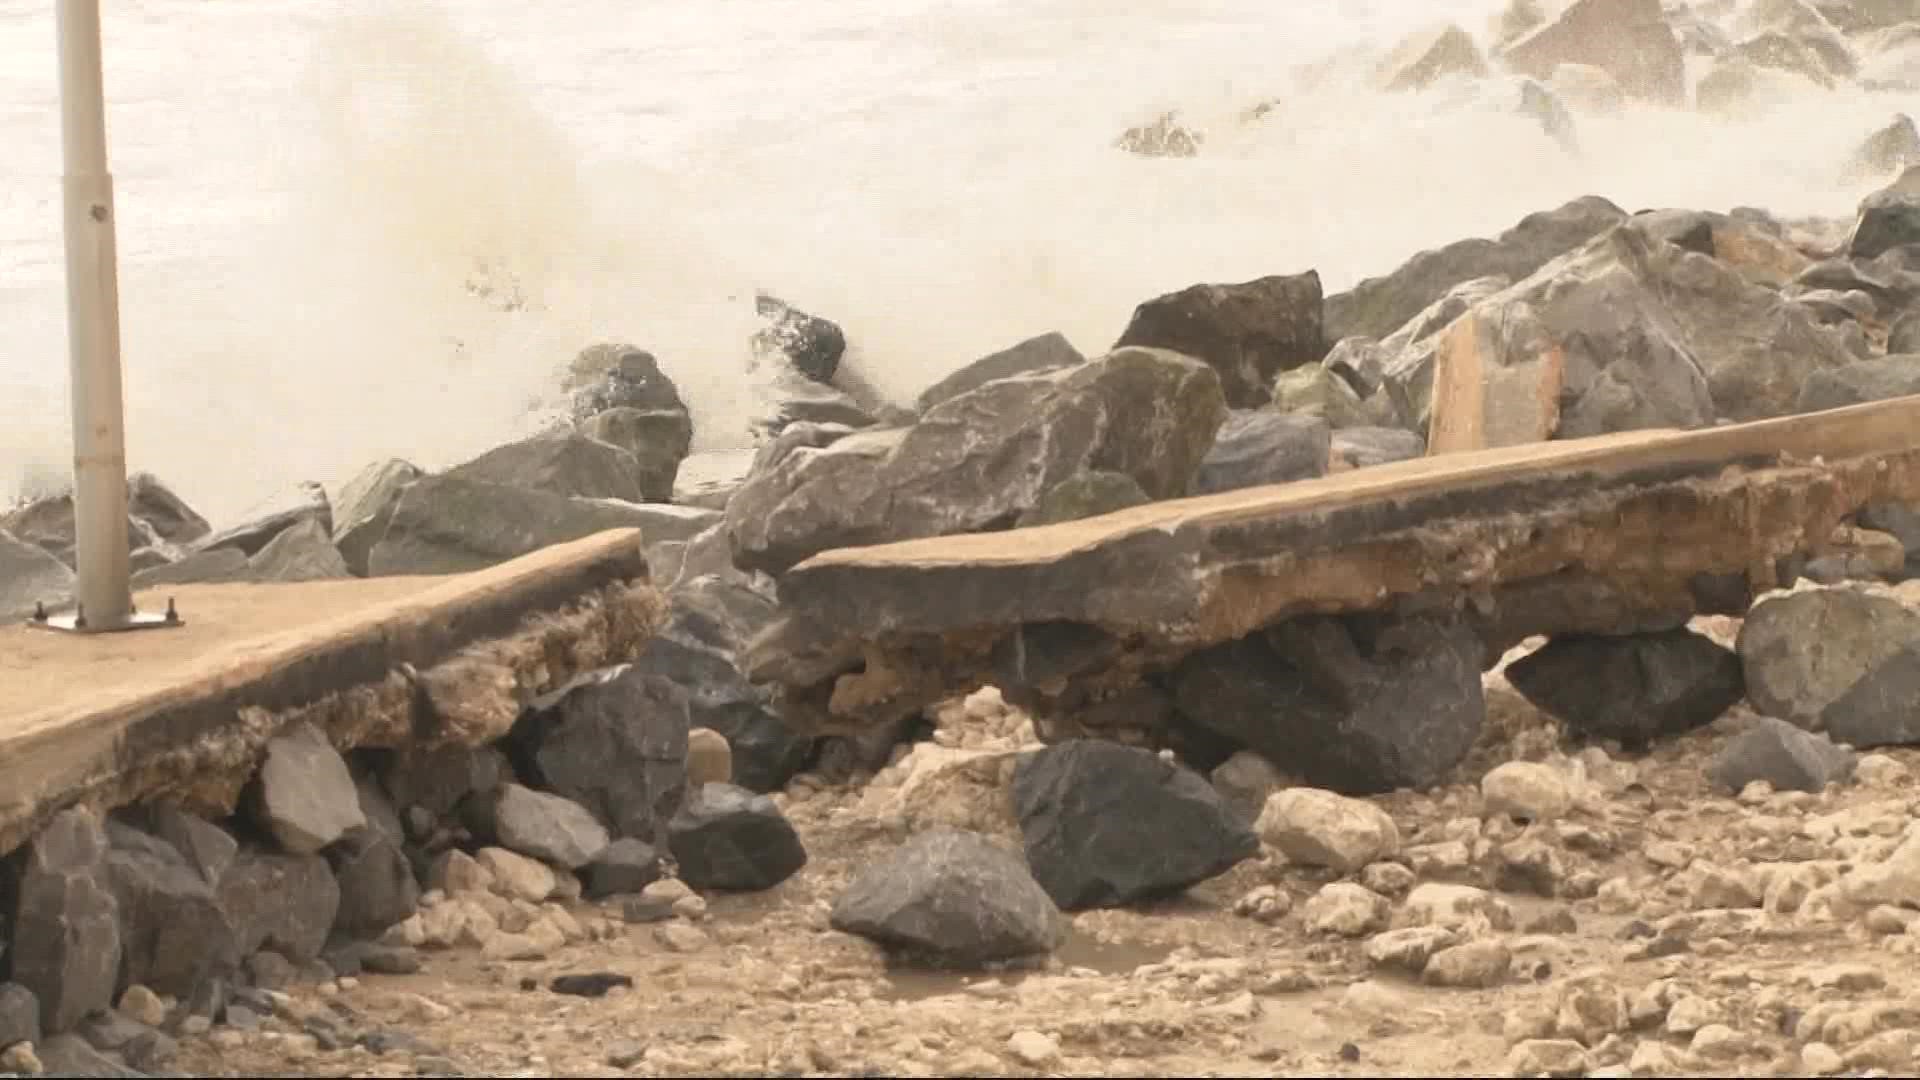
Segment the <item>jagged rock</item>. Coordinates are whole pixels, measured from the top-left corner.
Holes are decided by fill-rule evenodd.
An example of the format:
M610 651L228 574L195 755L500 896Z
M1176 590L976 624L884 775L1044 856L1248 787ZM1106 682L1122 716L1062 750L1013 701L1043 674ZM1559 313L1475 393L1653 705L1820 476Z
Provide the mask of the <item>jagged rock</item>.
M736 891L756 891L772 888L800 870L808 859L798 834L769 798L726 784L710 784L692 793L668 824L669 847L683 881L696 888Z
M1663 104L1684 105L1686 90L1684 55L1659 0L1577 0L1556 18L1507 45L1502 54L1507 65L1534 78L1550 78L1558 64L1587 63L1610 72L1630 95Z
M47 1039L35 1048L46 1075L61 1077L76 1077L131 1078L147 1075L117 1061L92 1046L78 1035L63 1034Z
M71 492L63 492L34 499L0 514L0 533L9 534L16 540L41 548L71 569L76 565L75 540L75 507ZM127 520L129 550L138 550L148 543L147 529L130 515Z
M794 370L780 370L767 382L757 387L757 395L762 401L762 416L753 425L762 438L774 438L794 424L842 425L853 430L869 428L879 424L879 418L850 394L831 385L814 381Z
M1789 34L1774 31L1760 34L1739 43L1735 54L1759 68L1785 72L1808 80L1825 89L1831 89L1835 84L1834 75L1820 51L1807 42Z
M20 540L0 529L0 619L9 620L31 614L43 603L49 611L55 610L69 598L75 585L75 572L52 553L37 545Z
M1851 170L1857 174L1872 175L1899 172L1912 165L1920 165L1920 130L1909 115L1900 113L1886 126L1869 135L1855 152L1850 163Z
M411 861L403 849L405 837L399 817L383 789L366 777L356 784L361 810L369 826L345 837L326 852L341 895L333 929L338 934L358 938L373 938L415 912L419 898L419 887Z
M1737 215L1687 210L1658 210L1634 214L1629 225L1645 235L1715 259L1750 282L1778 289L1811 267L1812 261L1774 232Z
M631 453L577 432L563 430L542 434L501 446L451 470L448 475L475 481L524 488L565 496L592 499L612 499L634 503L645 501L638 482L638 463Z
M1908 312L1895 320L1889 330L1887 345L1888 355L1911 354L1920 354L1920 308Z
M587 899L596 900L615 895L637 893L664 876L664 868L660 855L652 845L630 837L616 839L591 860L582 871L583 894Z
M1473 238L1419 253L1390 274L1361 281L1354 289L1325 298L1325 338L1334 342L1354 335L1380 339L1395 333L1458 286L1477 279L1502 277L1511 282L1528 277L1552 260L1580 246L1626 219L1626 212L1603 198L1589 195L1552 210L1529 215L1495 239Z
M835 929L958 964L970 965L1049 952L1065 939L1066 922L1054 902L1017 857L979 834L940 828L918 834L888 856L871 863L852 880L832 906L829 923Z
M335 579L353 576L344 559L318 520L306 519L282 531L248 561L248 577L255 581L288 582Z
M772 711L769 690L750 684L735 666L730 650L738 643L729 643L725 650L701 642L687 634L670 631L651 640L633 663L636 670L670 679L687 693L690 725L718 732L728 745L732 782L758 794L780 789L811 761L816 742L812 737L796 734Z
M422 470L408 462L398 459L386 459L366 467L344 486L334 500L334 525L333 542L352 574L366 577L372 549L384 535L404 488L425 476Z
M351 830L366 826L352 778L344 761L324 735L309 722L301 721L289 727L285 733L269 741L257 779L251 788L248 804L255 821L293 855L316 853Z
M1061 333L1051 332L1030 339L966 365L924 390L917 399L917 411L924 413L953 398L994 380L1029 374L1038 374L1079 365L1087 360Z
M1848 254L1855 259L1873 259L1893 249L1912 244L1920 244L1920 193L1900 190L1898 186L1870 195L1863 201L1852 233L1848 241Z
M1567 723L1570 729L1593 739L1612 739L1638 746L1711 723L1746 694L1740 656L1710 639L1683 628L1652 634L1614 637L1573 635L1558 637L1507 667L1506 674L1513 687L1539 707Z
M340 905L340 889L324 857L317 855L298 856L242 849L221 879L215 892L234 932L237 954L247 957L266 947L299 965L320 955Z
M672 680L626 665L585 674L528 704L506 743L522 777L582 806L614 836L636 838L659 844L664 825L686 797L687 738L691 726L687 693ZM599 852L589 850L570 866L577 866Z
M1391 816L1374 804L1320 789L1296 787L1280 791L1269 797L1254 828L1260 837L1297 865L1329 868L1341 874L1350 874L1377 860L1398 854L1401 836Z
M572 393L572 415L577 422L585 422L598 413L617 408L632 408L648 411L660 410L686 412L686 407L674 383L661 370L656 359L651 353L628 344L604 343L584 348L570 364L567 387Z
M1262 411L1233 410L1219 430L1214 443L1195 474L1191 490L1195 495L1324 476L1330 464L1331 430L1327 422L1319 418Z
M1324 361L1320 364L1305 365L1280 373L1273 383L1271 409L1280 413L1321 418L1333 429L1366 426L1373 422L1378 409L1362 398L1353 383Z
M1883 402L1889 398L1904 398L1910 394L1920 394L1920 356L1886 356L1879 359L1864 359L1812 373L1800 389L1799 408L1803 413L1871 402Z
M1909 641L1898 651L1869 668L1863 676L1825 708L1821 714L1828 736L1859 749L1920 743L1920 716L1916 716L1912 704L1920 690L1920 642Z
M1196 360L1159 350L1126 348L1072 370L994 381L935 407L910 428L857 432L820 448L784 438L769 446L755 473L728 504L727 522L738 567L780 574L805 558L831 548L986 529L1011 523L1054 484L1090 468L1128 473L1153 497L1182 495L1225 413L1216 375Z
M1636 227L1618 228L1471 309L1489 333L1449 344L1474 350L1476 367L1489 372L1522 372L1528 394L1558 416L1553 433L1566 438L1653 427L1700 427L1719 417L1745 421L1792 413L1800 387L1814 372L1850 361L1844 349L1804 311L1763 286L1752 284L1713 258L1657 239ZM1415 345L1385 365L1384 382L1404 400L1403 421L1416 428L1427 420L1443 335Z
M1203 777L1150 751L1097 740L1072 740L1023 756L1015 767L1012 795L1029 865L1042 888L1062 910L1119 906L1145 899L1173 895L1221 873L1258 852L1258 839ZM1110 827L1117 813L1129 822L1125 831Z
M831 321L799 310L771 295L760 293L756 295L756 312L767 324L753 336L752 345L757 355L779 354L809 379L822 383L832 382L848 345L843 330Z
M134 519L147 525L158 538L170 544L187 545L205 536L211 531L209 523L153 474L146 472L135 472L128 477L129 514Z
M1016 527L1032 527L1082 519L1113 512L1152 501L1132 477L1122 473L1095 470L1078 474L1060 482L1043 493L1035 505L1016 520Z
M683 409L642 409L624 406L603 410L584 422L581 429L588 437L632 455L634 476L641 499L648 502L674 502L679 471L691 448L693 431L690 415Z
M1404 786L1422 787L1438 781L1470 750L1485 715L1480 676L1482 648L1478 635L1458 619L1424 616L1398 622L1372 617L1304 617L1192 655L1175 670L1173 684L1178 708L1186 723L1216 732L1257 752L1310 785L1349 794L1377 793Z
M1749 699L1760 712L1805 726L1820 724L1837 703L1872 673L1920 641L1920 614L1892 597L1850 587L1832 587L1771 596L1752 606L1736 640ZM1869 703L1856 698L1855 707Z
M1318 273L1310 271L1296 275L1274 275L1239 284L1200 284L1138 305L1114 349L1136 346L1163 349L1200 359L1215 369L1228 405L1235 408L1257 408L1270 402L1272 381L1279 372L1320 361L1329 345L1322 328L1322 293Z
M751 449L707 450L692 453L679 463L671 499L673 504L723 511L735 492L746 480L759 451Z
M688 508L578 498L448 474L422 479L405 488L385 534L369 556L369 576L461 573L482 569L551 545L569 542L609 529L640 528L648 543L689 538L714 519L709 512L688 513Z
M1737 793L1754 780L1765 780L1777 791L1793 790L1818 792L1830 783L1843 781L1851 775L1859 755L1839 746L1825 736L1812 733L1773 717L1760 716L1740 735L1726 744L1706 770L1709 778L1729 793Z
M611 839L606 828L586 808L571 799L548 792L536 791L515 783L505 783L490 793L467 801L465 813L469 826L476 835L512 850L570 870L580 868L606 849ZM600 762L601 774L612 774L618 767L613 758ZM618 777L603 775L599 782L605 786L616 786Z
M202 538L196 545L197 551L214 551L226 548L237 548L251 559L283 531L305 521L316 521L323 535L331 535L333 526L332 507L324 488L317 483L305 482L292 491L284 492L271 501L271 508L243 523Z
M1376 72L1376 81L1386 90L1394 92L1423 89L1442 78L1457 75L1476 77L1487 75L1488 70L1485 60L1472 36L1456 24L1444 24L1415 33L1404 40L1382 62Z
M1384 464L1421 457L1426 453L1425 441L1418 434L1398 428L1378 427L1358 427L1333 431L1330 442L1329 472Z
M42 1033L40 1004L36 995L29 989L15 982L0 983L0 1047L9 1047L22 1042L39 1042Z
M513 777L512 770L503 753L494 747L472 747L454 744L422 749L416 748L403 755L395 755L382 772L381 781L394 805L402 812L419 807L436 817L443 817L453 812L466 797L473 793L490 791Z
M1204 134L1180 123L1177 112L1167 112L1150 123L1129 128L1116 141L1115 145L1120 149L1140 156L1157 157L1195 157L1204 142Z
M136 591L167 584L217 583L248 580L252 575L251 561L239 548L223 548L218 550L190 552L177 561L141 570L131 576L131 586Z
M50 1032L72 1031L87 1014L112 1006L122 957L119 905L112 887L106 834L99 819L87 810L69 809L54 816L28 846L18 872L9 955L12 979L34 993L41 1004L43 1027Z
M216 895L214 883L173 844L118 822L110 822L107 862L119 910L123 952L121 981L181 997L190 996L205 979L230 973L241 960L231 924Z

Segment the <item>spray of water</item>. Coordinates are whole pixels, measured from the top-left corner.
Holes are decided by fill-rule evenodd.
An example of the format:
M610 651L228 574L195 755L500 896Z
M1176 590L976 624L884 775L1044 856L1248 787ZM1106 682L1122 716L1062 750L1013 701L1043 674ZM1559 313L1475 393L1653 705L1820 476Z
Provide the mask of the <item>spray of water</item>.
M110 24L109 61L134 70L108 86L115 103L113 140L121 181L131 457L221 519L302 478L334 484L381 455L449 465L542 423L565 362L588 341L624 339L656 351L693 406L700 446L741 445L755 403L747 363L756 287L842 322L866 378L901 400L977 355L1056 328L1089 352L1110 344L1138 300L1190 284L1317 268L1331 290L1391 269L1416 250L1503 229L1526 213L1594 192L1629 208L1764 206L1782 214L1844 215L1879 178L1846 175L1852 146L1900 107L1895 97L1783 81L1741 119L1642 108L1577 116L1580 155L1570 155L1517 108L1517 86L1496 82L1385 96L1363 86L1373 58L1408 30L1447 17L1479 32L1497 4L1484 0L1312 5L1250 0L1169 0L1121 12L1093 0L833 0L557 0L541 5L473 0L459 5L145 0L146 21ZM56 215L0 216L0 392L24 421L0 425L0 497L65 473L64 337ZM44 132L46 86L18 74L0 78L0 134L36 149L39 185L57 171L57 133ZM1113 148L1116 134L1173 108L1206 138L1195 158L1143 159ZM16 50L47 50L45 14L0 6L0 72ZM1303 83L1295 70L1329 54L1340 58ZM198 62L218 75L174 85ZM193 116L167 127L175 99Z

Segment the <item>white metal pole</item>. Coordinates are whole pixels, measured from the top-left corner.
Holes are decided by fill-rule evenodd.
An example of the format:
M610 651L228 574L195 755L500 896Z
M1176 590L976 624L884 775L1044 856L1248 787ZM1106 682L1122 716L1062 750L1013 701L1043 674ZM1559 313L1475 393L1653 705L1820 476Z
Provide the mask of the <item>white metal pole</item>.
M86 631L116 630L128 624L132 608L127 527L128 499L125 455L114 205L106 148L99 0L57 0L64 166L63 185L75 487L77 596Z

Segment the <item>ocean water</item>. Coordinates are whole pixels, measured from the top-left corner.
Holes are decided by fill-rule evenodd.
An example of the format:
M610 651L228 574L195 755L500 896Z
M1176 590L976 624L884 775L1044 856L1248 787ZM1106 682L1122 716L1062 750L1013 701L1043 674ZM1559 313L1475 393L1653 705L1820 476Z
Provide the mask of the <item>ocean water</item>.
M1627 206L1764 207L1786 215L1845 215L1877 181L1844 172L1851 148L1913 100L1795 82L1737 122L1650 107L1577 117L1582 153L1571 156L1512 108L1510 83L1382 96L1347 77L1409 32L1449 17L1484 36L1493 0L1138 0L438 0L105 0L106 85L117 196L130 466L157 472L216 521L231 520L303 478L333 485L387 454L443 467L530 429L554 402L557 369L584 343L618 338L653 349L691 402L701 448L744 446L753 400L747 345L757 288L841 321L855 345L847 363L901 399L976 356L1051 329L1092 353L1109 345L1138 301L1188 284L1318 269L1330 291L1391 269L1417 250L1506 228L1524 214L1591 192ZM63 481L69 461L55 24L46 0L0 0L0 498ZM1149 160L1113 149L1116 134L1172 108L1207 135L1198 158ZM501 311L466 288L478 272L519 293L518 310ZM1261 123L1240 117L1267 99L1278 103Z

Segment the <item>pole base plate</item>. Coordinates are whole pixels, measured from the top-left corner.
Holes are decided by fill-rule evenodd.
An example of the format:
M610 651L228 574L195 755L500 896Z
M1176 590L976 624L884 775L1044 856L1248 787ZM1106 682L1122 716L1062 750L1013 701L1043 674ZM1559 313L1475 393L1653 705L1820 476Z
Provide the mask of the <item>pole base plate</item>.
M186 626L185 621L176 614L148 614L136 613L129 616L125 623L117 625L102 625L91 620L82 621L73 613L30 619L27 625L31 627L78 635L91 635L145 630L178 628Z

